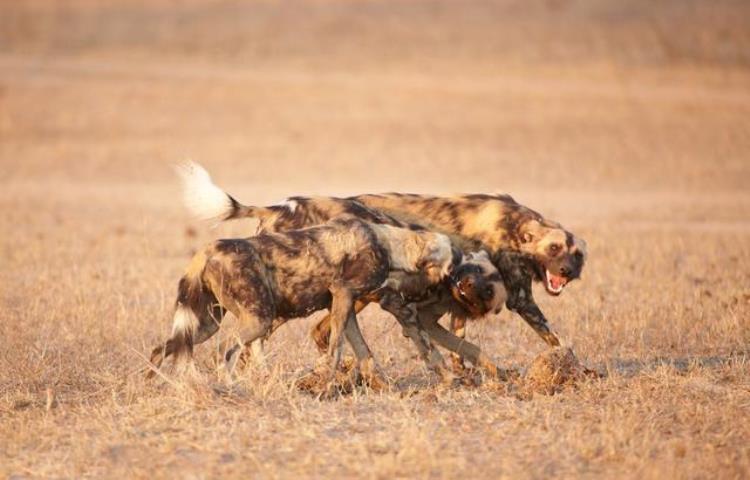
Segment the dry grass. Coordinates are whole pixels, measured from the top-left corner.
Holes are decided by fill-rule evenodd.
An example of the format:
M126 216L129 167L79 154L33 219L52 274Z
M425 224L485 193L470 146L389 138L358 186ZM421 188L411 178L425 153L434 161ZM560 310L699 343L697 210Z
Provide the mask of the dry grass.
M746 478L750 473L750 193L750 90L748 8L739 2L468 2L342 2L333 0L252 4L125 2L103 6L87 1L1 5L0 10L0 313L0 476L25 477L279 477L537 477ZM213 229L190 222L178 201L178 187L168 164L189 157L204 163L220 182L246 202L269 203L290 194L409 190L436 192L505 190L576 231L590 243L590 260L583 277L556 300L536 291L543 309L583 363L609 372L605 380L585 380L555 395L522 399L497 385L445 389L424 369L392 320L373 306L361 315L364 333L393 384L391 393L367 394L359 390L340 400L321 402L295 388L294 381L317 357L306 332L313 319L291 322L269 341L269 371L248 370L231 392L217 388L217 340L197 348L200 377L189 382L169 377L149 384L134 372L144 367L143 354L167 334L176 282L192 250L212 237L249 234L252 224L238 223ZM507 312L470 326L469 335L505 367L526 367L545 347L519 319Z

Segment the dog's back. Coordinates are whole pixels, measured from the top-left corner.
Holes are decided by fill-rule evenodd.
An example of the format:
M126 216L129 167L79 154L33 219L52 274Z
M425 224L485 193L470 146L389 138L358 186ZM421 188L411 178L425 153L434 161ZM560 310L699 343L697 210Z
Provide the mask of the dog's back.
M484 247L494 251L512 246L517 239L513 237L519 225L532 219L540 222L544 220L540 214L518 203L509 195L472 194L441 197L428 195L414 194L388 193L384 194L366 194L348 198L360 203L371 209L380 211L402 222L416 225L449 235L454 242L466 251Z
M229 282L240 283L263 283L274 296L274 316L285 318L303 317L313 312L330 306L330 291L333 286L345 287L356 293L366 293L385 281L390 264L387 251L380 245L367 223L354 219L350 219L287 232L265 233L243 239L222 239L213 242L204 249L205 263L204 279L218 289Z
M316 225L320 225L338 218L356 218L374 224L384 224L407 227L399 221L379 211L370 208L355 200L331 197L309 197L297 196L287 198L282 204L265 207L268 213L255 217L259 219L258 233L267 232L280 232L305 228Z

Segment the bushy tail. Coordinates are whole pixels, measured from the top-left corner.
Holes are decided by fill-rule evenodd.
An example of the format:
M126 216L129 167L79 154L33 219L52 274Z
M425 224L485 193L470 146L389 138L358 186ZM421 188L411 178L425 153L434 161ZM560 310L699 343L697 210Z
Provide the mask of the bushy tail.
M183 188L183 199L184 203L191 213L200 219L213 219L226 220L244 218L262 218L272 213L270 209L263 207L246 206L242 204L215 184L206 170L200 164L189 161L177 166L177 171L182 180Z
M158 368L168 356L173 355L176 363L182 360L190 361L192 358L194 339L197 330L201 325L201 318L215 301L215 296L203 283L202 276L206 261L206 253L200 252L193 258L187 272L180 280L178 286L178 292L173 320L172 334L167 342L153 349L151 356L151 363ZM156 373L152 370L147 375L148 379Z

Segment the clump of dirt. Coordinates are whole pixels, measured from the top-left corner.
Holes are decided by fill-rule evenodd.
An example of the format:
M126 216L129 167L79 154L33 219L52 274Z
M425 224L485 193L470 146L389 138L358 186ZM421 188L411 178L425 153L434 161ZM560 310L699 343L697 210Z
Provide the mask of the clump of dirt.
M342 395L351 394L357 384L356 361L352 358L346 357L341 360L340 364L332 383L331 378L329 359L327 356L322 356L316 363L315 367L304 373L296 380L295 384L298 390L317 396L324 396L336 393Z
M543 352L536 357L527 370L520 384L521 390L528 394L538 393L552 395L561 391L566 387L571 386L587 378L598 378L602 375L584 366L575 355L570 347L557 347Z

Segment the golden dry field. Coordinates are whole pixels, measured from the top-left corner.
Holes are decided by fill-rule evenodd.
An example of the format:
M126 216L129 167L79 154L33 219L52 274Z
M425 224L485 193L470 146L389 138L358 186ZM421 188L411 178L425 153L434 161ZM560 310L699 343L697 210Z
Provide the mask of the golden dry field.
M0 2L0 478L295 478L749 478L750 466L750 4L742 1L616 0L478 1L391 0L217 1L80 1ZM231 392L216 389L218 339L232 334L231 318L220 335L195 349L202 381L188 383L170 375L149 383L139 373L151 348L169 333L176 285L193 251L212 238L251 235L255 225L245 221L217 226L193 221L184 207L172 164L190 158L206 166L219 184L245 203L268 205L289 195L405 191L437 193L505 191L588 240L589 259L582 277L557 298L535 289L537 300L555 328L586 365L608 372L605 379L585 381L556 395L519 398L495 383L446 389L425 367L393 319L372 305L359 316L365 336L392 385L387 393L362 392L322 402L294 388L294 379L318 357L307 331L314 319L290 321L268 341L269 370L247 369ZM469 336L503 366L524 368L546 347L517 315L506 312L469 325Z

